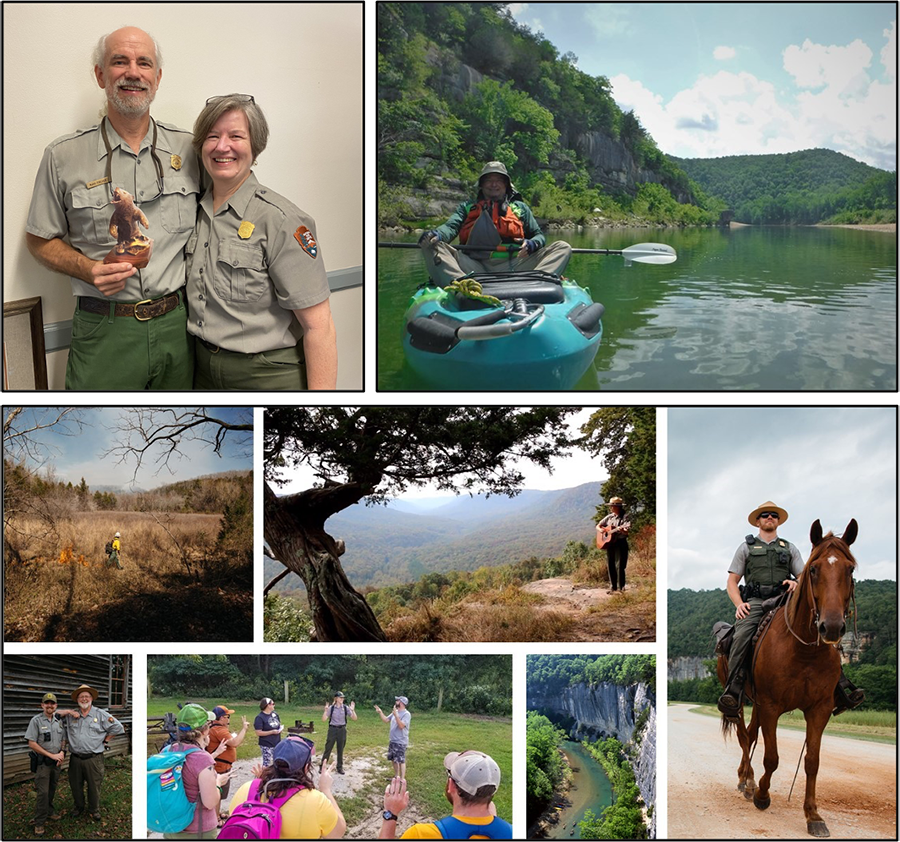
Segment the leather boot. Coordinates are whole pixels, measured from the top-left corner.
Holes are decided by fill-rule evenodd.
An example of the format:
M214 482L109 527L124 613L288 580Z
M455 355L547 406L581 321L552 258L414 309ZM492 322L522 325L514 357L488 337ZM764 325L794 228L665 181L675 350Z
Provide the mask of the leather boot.
M745 680L745 670L739 669L718 700L717 706L720 712L730 718L736 718L740 715L742 690Z
M832 715L836 716L847 710L857 708L865 699L865 694L863 689L857 687L842 673L834 692L834 699L835 705Z

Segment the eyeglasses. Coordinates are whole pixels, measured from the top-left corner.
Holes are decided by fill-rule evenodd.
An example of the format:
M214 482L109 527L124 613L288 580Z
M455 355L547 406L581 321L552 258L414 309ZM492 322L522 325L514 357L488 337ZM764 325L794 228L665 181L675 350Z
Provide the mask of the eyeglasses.
M758 518L769 518L780 519L780 515L776 512L761 512Z
M223 100L229 99L241 102L255 102L253 95L241 94L230 94L228 95L215 96L207 99L206 104L207 105Z

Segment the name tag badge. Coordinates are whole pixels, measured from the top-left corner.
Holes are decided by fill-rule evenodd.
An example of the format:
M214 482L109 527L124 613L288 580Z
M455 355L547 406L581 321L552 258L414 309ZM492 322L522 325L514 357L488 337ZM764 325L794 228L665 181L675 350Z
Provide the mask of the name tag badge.
M108 176L103 178L99 179L86 183L86 188L90 189L94 187L109 183L111 179Z

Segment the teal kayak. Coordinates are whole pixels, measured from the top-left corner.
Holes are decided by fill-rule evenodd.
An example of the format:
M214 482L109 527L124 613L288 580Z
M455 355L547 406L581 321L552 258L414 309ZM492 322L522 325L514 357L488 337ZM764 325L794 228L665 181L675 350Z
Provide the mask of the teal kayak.
M403 344L407 362L432 387L450 390L533 391L571 389L592 364L602 339L603 304L593 302L588 291L569 279L543 272L518 272L466 276L481 284L482 296L473 297L426 283L415 292L406 311Z

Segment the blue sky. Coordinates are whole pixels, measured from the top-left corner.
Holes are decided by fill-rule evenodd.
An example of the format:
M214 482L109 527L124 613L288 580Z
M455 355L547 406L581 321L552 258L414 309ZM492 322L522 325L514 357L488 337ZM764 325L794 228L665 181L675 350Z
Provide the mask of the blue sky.
M119 408L99 408L85 407L78 413L83 423L80 429L72 421L33 433L33 438L39 445L39 460L43 469L52 465L57 479L77 484L83 476L89 486L119 486L130 488L134 471L134 460L117 466L112 456L102 457L114 444L116 421L130 410ZM196 441L183 441L184 458L170 460L168 470L155 462L158 450L146 459L134 482L135 487L147 490L177 481L230 470L247 470L252 468L251 451L240 445L238 434L227 435L221 458L214 453L212 447ZM26 407L14 424L20 430L38 423L42 424L57 416L59 408L43 407ZM244 423L246 408L210 407L207 414L230 422ZM26 463L32 468L38 467L38 461L29 458ZM5 407L4 412L8 414L10 407ZM18 455L14 449L10 455Z
M824 146L884 169L896 169L896 5L892 3L611 3L513 3L509 7L516 21L544 34L562 54L572 51L578 58L577 66L586 73L609 78L616 101L625 110L633 110L664 152L681 157L716 157L725 155L779 153Z

